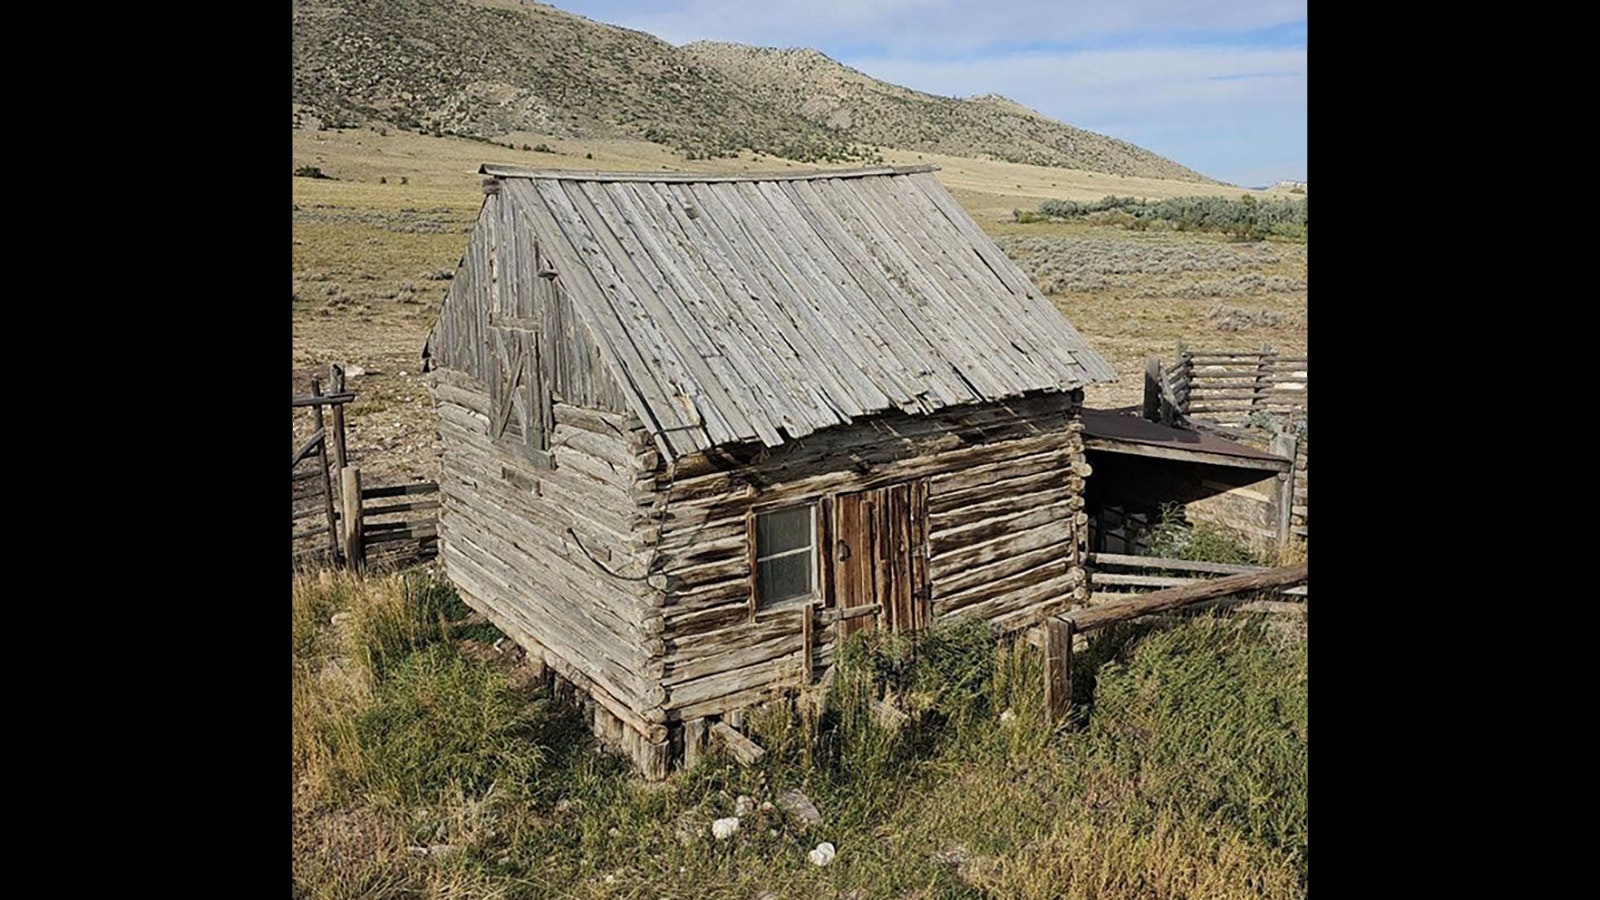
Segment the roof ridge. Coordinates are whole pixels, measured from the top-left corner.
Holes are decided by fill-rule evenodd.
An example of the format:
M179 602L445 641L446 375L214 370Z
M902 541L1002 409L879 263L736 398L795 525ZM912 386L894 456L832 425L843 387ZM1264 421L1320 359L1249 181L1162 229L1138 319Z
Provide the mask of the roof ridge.
M930 164L913 166L884 166L833 170L816 169L764 172L705 173L701 172L648 171L612 172L580 170L537 169L493 163L482 163L477 173L500 178L517 178L617 182L621 181L690 183L709 182L766 182L853 178L928 173L939 171L939 166Z

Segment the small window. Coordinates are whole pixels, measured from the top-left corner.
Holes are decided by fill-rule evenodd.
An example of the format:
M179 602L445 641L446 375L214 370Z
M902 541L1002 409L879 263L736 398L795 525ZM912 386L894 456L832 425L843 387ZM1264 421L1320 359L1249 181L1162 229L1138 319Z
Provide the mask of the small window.
M784 600L813 594L816 590L816 537L815 506L803 505L756 514L756 553L758 605L764 607Z

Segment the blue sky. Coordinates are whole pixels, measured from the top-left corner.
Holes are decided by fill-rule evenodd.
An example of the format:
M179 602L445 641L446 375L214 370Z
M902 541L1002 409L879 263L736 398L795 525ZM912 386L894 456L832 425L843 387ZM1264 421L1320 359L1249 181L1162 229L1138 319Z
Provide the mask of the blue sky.
M1132 142L1213 177L1248 187L1307 177L1306 0L848 0L554 0L557 7L602 22L646 31L677 45L704 38L775 47L811 47L876 78L948 97L1000 93L1061 121Z

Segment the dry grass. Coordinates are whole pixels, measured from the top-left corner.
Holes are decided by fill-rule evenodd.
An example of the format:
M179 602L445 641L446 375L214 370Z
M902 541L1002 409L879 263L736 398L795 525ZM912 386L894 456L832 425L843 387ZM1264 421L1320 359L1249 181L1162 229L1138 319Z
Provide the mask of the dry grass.
M781 704L752 715L751 731L769 752L762 766L749 770L719 756L658 786L637 781L618 758L598 752L582 720L550 702L537 682L519 676L517 657L490 650L493 629L442 625L464 611L448 590L416 573L371 578L299 577L293 585L294 746L293 869L297 897L680 897L883 898L989 896L1102 898L1296 898L1307 890L1305 645L1249 621L1203 618L1167 629L1125 627L1102 635L1076 663L1077 725L1061 732L1043 722L1040 660L1027 646L998 644L979 623L935 630L918 643L888 637L847 645L823 715L797 715ZM730 842L710 838L710 821L731 814L738 796L771 802L783 788L804 789L822 812L823 824L809 830L777 809L747 814ZM864 705L886 689L917 714L907 729L885 732ZM835 843L840 857L827 869L808 865L804 854L821 839Z

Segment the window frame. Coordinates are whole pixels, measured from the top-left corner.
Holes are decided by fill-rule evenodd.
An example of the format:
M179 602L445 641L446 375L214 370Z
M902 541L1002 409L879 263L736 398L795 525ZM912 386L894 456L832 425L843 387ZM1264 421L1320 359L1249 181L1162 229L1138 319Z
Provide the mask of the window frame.
M773 610L781 610L817 604L823 593L821 541L823 529L821 521L822 505L820 498L778 503L751 508L747 524L747 546L750 568L749 581L751 614ZM765 601L759 575L762 562L803 553L810 553L810 590L774 601ZM809 513L809 543L804 547L762 556L760 550L758 520L762 516L803 508Z

